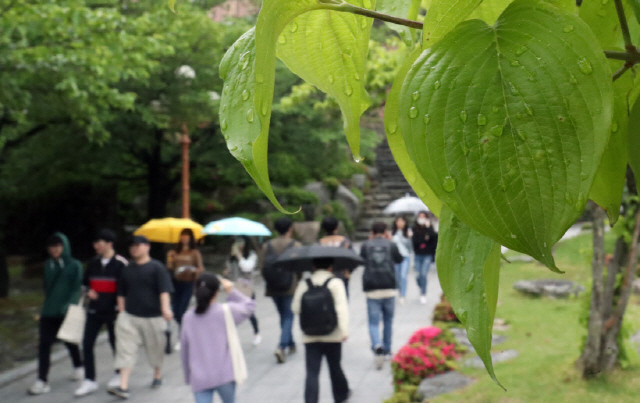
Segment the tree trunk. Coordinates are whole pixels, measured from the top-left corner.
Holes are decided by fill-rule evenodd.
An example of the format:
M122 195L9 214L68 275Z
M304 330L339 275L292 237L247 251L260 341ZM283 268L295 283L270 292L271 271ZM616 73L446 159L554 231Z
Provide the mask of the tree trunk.
M605 212L593 203L593 228L592 291L589 315L588 332L584 350L577 364L581 369L584 378L592 378L601 373L610 371L614 368L617 361L619 352L618 339L627 305L630 296L638 258L637 244L640 233L640 210L636 205L632 207L635 222L630 248L621 236L617 239L614 254L605 270L604 226ZM616 279L622 268L624 269L623 280L620 286L616 288Z
M167 178L168 173L164 168L162 160L162 140L163 134L161 130L156 130L155 137L155 141L149 158L147 161L147 179L148 191L147 212L148 218L160 218L166 215L167 206L171 193L171 188L169 178Z

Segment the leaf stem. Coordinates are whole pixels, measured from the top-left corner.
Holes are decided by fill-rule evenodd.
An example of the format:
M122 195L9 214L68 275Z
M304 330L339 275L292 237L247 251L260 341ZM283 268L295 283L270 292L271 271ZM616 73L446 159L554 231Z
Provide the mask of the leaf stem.
M629 29L622 2L622 0L614 0L615 5L619 20L621 28L621 32L623 36L625 47L628 51L636 50L635 46L632 44Z
M423 27L423 23L407 19L384 14L364 8L358 7L348 3L343 2L337 3L331 0L318 0L323 3L329 6L327 8L335 11L346 12L380 20L421 30Z
M624 65L613 74L613 81L615 81L619 78L628 70L632 67L633 67L633 63L627 62Z

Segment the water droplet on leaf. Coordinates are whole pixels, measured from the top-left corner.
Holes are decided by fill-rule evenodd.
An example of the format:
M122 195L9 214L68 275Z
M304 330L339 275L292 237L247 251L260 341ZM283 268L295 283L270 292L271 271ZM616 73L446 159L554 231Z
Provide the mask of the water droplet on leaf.
M221 127L220 125L222 131L225 131L227 129L228 125L226 119L223 119L221 123Z
M455 244L455 249L456 251L460 251L461 249L461 245L458 243Z
M585 172L582 172L580 176L583 181L588 179L589 175Z
M618 130L618 125L617 121L613 121L611 127L611 131L612 133L616 133Z
M429 114L425 114L423 120L426 126L427 125L430 123L430 116Z
M353 88L348 84L346 84L345 89L345 93L347 96L351 96L353 93Z
M246 114L246 118L249 123L252 123L254 120L254 111L252 108L248 110Z
M520 62L517 60L511 60L510 63L511 66L514 67L518 67L520 66Z
M579 68L582 73L586 75L590 75L593 72L591 63L585 58L581 58L583 59L579 59L577 63Z
M519 95L519 93L518 91L512 83L509 83L510 89L511 94L514 95Z
M434 83L434 87L437 91L438 88L440 88L440 81L435 81Z
M447 192L451 192L455 190L457 185L456 181L453 177L449 176L447 176L446 178L445 176L443 183L442 182L443 189Z
M286 39L284 35L280 35L278 41L280 44L284 44L286 43Z
M234 146L228 149L231 151L232 151L232 152L237 150L239 148L236 146Z
M294 21L293 21L290 27L290 32L293 33L297 31L298 29L298 24Z
M526 46L524 46L524 45L515 52L516 56L519 56L526 52L528 50Z
M493 112L495 113L499 112L499 107L497 106L493 106L492 109Z
M479 126L483 126L487 124L487 120L486 116L480 113L480 114L477 115L477 123Z
M513 239L517 239L517 236L516 235L512 233L511 235L510 233L510 237Z
M332 84L334 83L335 79L333 75L331 73L328 77L329 82Z
M463 123L466 122L467 118L467 112L463 110L463 111L460 112L460 118Z
M353 78L357 81L361 80L360 79L360 76L356 71L353 76Z
M415 91L412 95L412 99L415 101L417 101L420 97L420 93L419 91Z
M249 98L250 94L248 90L243 90L242 95L242 99L245 101Z
M267 100L263 101L261 110L262 114L262 115L266 116L269 110L269 105L267 101L265 101Z
M395 123L391 123L389 126L388 130L390 134L395 134L397 131L397 124Z
M572 25L567 25L563 28L563 32L568 33L573 31L574 30L574 26Z
M474 285L474 281L475 275L476 274L472 273L465 287L465 292L469 292L473 289ZM464 264L464 258L465 257L461 256L461 263Z
M409 110L409 117L412 118L416 118L418 114L418 109L415 107L411 107Z
M503 131L503 126L499 125L495 126L494 126L490 129L489 133L495 137L499 137L502 135Z

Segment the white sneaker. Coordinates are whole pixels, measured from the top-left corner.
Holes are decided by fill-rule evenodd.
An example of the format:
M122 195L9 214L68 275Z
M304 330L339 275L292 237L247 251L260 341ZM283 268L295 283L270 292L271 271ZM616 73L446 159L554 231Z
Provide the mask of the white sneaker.
M107 386L110 388L116 388L120 386L120 382L121 382L119 373L118 375L117 373L108 383Z
M420 297L420 303L424 305L427 304L427 299L425 295L424 295Z
M81 381L85 379L85 374L84 367L79 367L74 369L73 373L70 375L69 379L72 381Z
M404 305L405 303L405 297L400 297L399 299L399 303L400 305Z
M253 341L253 345L259 345L262 341L262 336L260 334L256 334L254 337Z
M85 379L80 386L75 392L74 395L77 397L85 396L98 390L98 384L94 381L88 380L90 379Z
M177 342L174 346L174 351L180 351L181 347L181 343L179 342Z
M32 395L38 395L48 393L50 392L50 386L42 380L38 379L28 390L28 393Z

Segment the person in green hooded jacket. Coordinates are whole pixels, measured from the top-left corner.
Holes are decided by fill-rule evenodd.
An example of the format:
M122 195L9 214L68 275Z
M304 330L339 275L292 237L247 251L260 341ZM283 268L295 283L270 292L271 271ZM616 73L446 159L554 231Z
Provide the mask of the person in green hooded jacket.
M69 305L77 303L80 297L83 271L80 262L72 257L68 238L62 233L57 232L48 238L46 245L50 257L45 264L44 280L45 300L41 311L39 323L39 333L40 337L38 363L38 379L29 390L30 394L37 395L50 392L50 387L47 382L49 369L51 348L57 339L57 334L62 324ZM73 362L74 370L72 380L84 380L84 370L78 345L65 343Z

